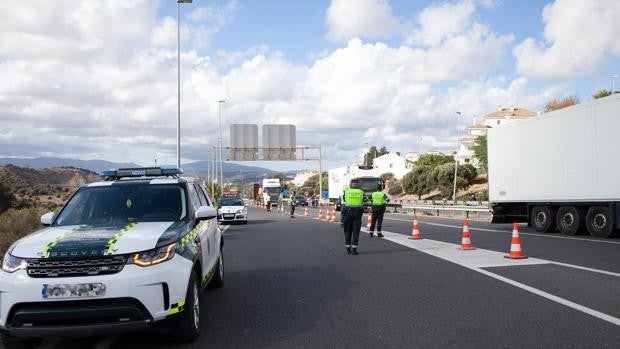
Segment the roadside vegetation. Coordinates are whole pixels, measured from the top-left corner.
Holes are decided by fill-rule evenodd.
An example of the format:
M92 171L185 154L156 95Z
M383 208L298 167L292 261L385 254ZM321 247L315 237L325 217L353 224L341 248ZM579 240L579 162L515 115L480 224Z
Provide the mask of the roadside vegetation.
M0 166L0 255L3 255L14 241L40 228L40 214L51 211L57 211L80 185L102 179L95 173L87 170L70 167L63 168L41 169L41 170L10 165Z

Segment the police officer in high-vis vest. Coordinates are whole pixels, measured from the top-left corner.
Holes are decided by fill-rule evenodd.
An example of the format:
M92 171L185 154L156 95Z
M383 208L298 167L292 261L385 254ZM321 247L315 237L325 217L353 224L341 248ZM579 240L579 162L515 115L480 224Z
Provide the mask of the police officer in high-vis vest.
M358 242L363 212L363 208L362 206L364 198L364 193L359 187L359 182L355 181L351 181L350 187L346 189L344 193L344 199L346 207L346 215L344 219L344 225L345 245L347 253L349 254L358 255Z
M376 227L378 237L383 237L382 230L382 223L387 203L390 201L382 190L382 184L377 184L377 190L371 194L372 222L369 231L370 238L371 236L372 238Z
M290 207L290 216L291 218L295 218L294 214L296 205L296 191L294 190L293 189L290 193L290 203L289 201Z

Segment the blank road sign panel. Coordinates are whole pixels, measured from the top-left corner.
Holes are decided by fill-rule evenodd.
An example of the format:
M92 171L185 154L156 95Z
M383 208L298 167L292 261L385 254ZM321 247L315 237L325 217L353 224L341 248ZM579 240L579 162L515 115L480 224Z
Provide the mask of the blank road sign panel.
M235 161L251 161L258 160L258 126L255 124L232 124L230 127L230 160Z
M296 148L296 130L295 125L275 125L263 125L263 156L264 160L295 160L296 156L295 152Z

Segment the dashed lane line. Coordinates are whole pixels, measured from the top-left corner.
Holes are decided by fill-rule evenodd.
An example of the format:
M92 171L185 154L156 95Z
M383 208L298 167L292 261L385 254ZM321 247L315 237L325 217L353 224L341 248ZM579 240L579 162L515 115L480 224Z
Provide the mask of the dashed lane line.
M516 266L554 263L541 259L534 258L517 260L505 259L502 253L494 251L481 249L466 251L460 251L456 248L459 245L426 239L422 240L411 240L406 236L396 233L383 231L384 239L416 250L430 255L456 264L506 283L536 295L616 325L620 327L620 319L560 297L530 286L496 274L481 268L500 266Z

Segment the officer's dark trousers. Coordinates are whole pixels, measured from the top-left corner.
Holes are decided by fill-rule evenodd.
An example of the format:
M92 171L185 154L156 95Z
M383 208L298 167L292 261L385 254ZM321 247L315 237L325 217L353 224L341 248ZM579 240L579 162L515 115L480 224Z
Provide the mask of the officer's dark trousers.
M361 227L361 222L363 213L362 208L356 207L348 207L346 211L346 215L344 221L344 225L345 245L348 246L357 247L358 243L359 235Z
M294 203L290 203L290 215L293 216L294 216L295 209L295 205Z
M376 231L381 232L382 230L382 223L386 207L384 206L386 205L372 205L372 219L371 226L369 230L370 232L374 232L375 230L375 225L376 227Z

